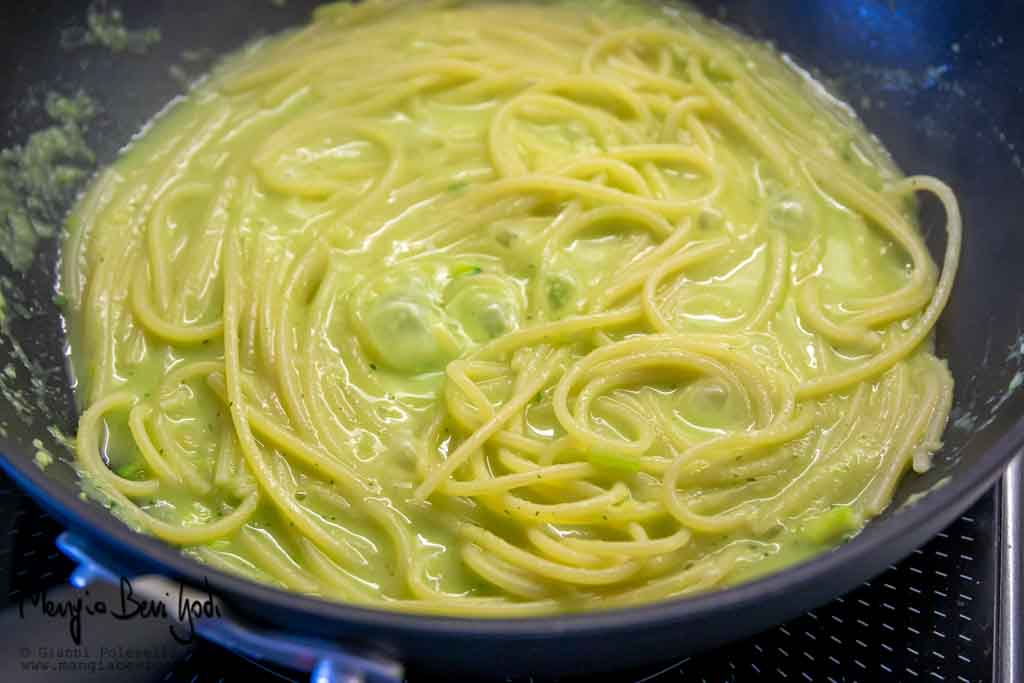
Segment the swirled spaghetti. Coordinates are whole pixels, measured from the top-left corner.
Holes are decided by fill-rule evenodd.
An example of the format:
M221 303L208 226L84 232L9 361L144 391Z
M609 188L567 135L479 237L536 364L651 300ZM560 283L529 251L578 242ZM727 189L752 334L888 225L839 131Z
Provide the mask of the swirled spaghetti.
M296 591L393 609L468 615L522 615L656 600L728 584L823 551L855 532L886 507L903 473L928 469L950 411L953 378L932 350L931 332L950 294L960 249L960 219L954 194L934 177L903 177L845 106L763 46L685 10L609 0L597 3L371 2L322 6L305 29L258 43L227 61L139 137L93 185L70 218L62 278L83 410L77 440L77 462L92 491L127 522L214 565ZM945 207L947 239L941 270L933 263L917 226L915 193L934 194Z

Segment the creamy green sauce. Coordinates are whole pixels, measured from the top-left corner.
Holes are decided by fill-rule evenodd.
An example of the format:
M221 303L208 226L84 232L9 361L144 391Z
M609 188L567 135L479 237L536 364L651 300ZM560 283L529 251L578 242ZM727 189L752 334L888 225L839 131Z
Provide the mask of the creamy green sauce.
M184 545L196 557L275 585L372 604L431 603L409 583L412 570L457 613L466 599L553 600L560 610L592 607L644 588L648 578L625 579L614 587L579 586L521 566L504 579L476 570L463 535L468 522L526 549L529 529L562 540L617 542L669 538L682 527L664 510L642 519L642 531L619 520L626 503L592 515L526 519L516 501L499 495L438 495L415 501L417 486L484 422L470 400L452 396L450 368L509 335L601 312L596 299L643 265L663 241L637 214L599 218L560 240L552 237L577 207L564 195L507 197L466 205L498 182L503 149L487 148L488 136L511 96L499 89L467 103L443 95L472 77L432 86L431 73L395 79L388 87L425 82L421 92L369 113L358 108L389 90L323 69L274 71L298 50L290 35L261 43L232 58L136 139L69 221L64 282L79 395L85 407L121 393L146 409L152 452L144 458L126 406L103 415L99 454L110 471L130 483L156 480L152 460L171 462L181 478L127 505L111 493L111 484L85 468L86 489L132 525L146 530L145 516L191 530L229 518L253 491L262 492L259 507L239 532ZM854 320L856 302L880 299L908 285L914 268L905 250L861 210L808 181L786 180L748 137L713 111L685 130L664 131L661 119L684 94L648 98L659 124L646 127L629 116L629 99L580 86L571 96L556 88L507 122L509 164L559 177L570 162L666 141L692 151L696 160L611 163L581 178L598 187L656 200L706 198L692 216L691 246L727 245L713 256L666 276L655 292L660 312L679 344L707 338L746 363L733 371L638 369L592 402L591 430L608 443L638 440L637 413L659 430L644 454L569 440L555 462L590 466L578 490L545 482L530 491L527 504L542 506L625 489L632 504L661 506L663 466L688 448L765 426L756 394L761 386L776 412L793 384L859 367L872 353L844 342L830 343L800 311L795 290L814 278L828 318ZM935 383L948 390L948 372L926 343L884 375L801 403L814 425L783 442L740 451L718 470L716 453L695 457L683 482L692 498L721 508L713 516L745 511L745 523L718 533L694 528L691 541L647 566L651 578L695 568L720 573L703 588L743 581L810 557L850 538L878 511L875 490L889 452L902 448L901 472L912 452L934 450L928 436L945 422L941 400L929 404L937 417L904 445L893 441ZM775 104L805 127L794 132L762 110L752 112L770 133L804 135L898 220L915 222L915 202L885 193L901 176L880 146L847 111L765 47L687 13L614 0L598 2L548 2L566 26L677 27L725 52L772 89ZM306 445L356 471L367 493L361 500L256 427L253 457L237 433L238 413L222 368L160 392L167 374L202 363L227 365L223 335L183 341L174 334L226 320L226 301L237 308L242 392L250 406ZM653 334L646 318L588 336L551 333L520 354L488 360L472 383L495 412L541 369L514 376L550 347L564 351L566 368L601 349ZM381 69L414 65L432 55L438 33L458 43L455 19L410 13ZM567 441L567 427L555 408L555 380L543 384L517 414L516 435L547 448ZM623 83L639 69L650 83L687 82L686 54L640 47L602 62ZM348 547L350 588L333 590L308 551L310 537L319 548ZM310 39L356 26L387 20L340 4L322 9ZM487 451L485 473L457 469L456 483L517 472L498 448ZM400 519L413 548L407 557L370 511L379 503ZM743 326L768 296L765 284L777 270L784 283L770 316L755 330ZM715 91L743 101L726 65L709 58L703 67ZM583 45L556 41L559 21L551 21L550 70L566 68L559 51L582 60ZM392 164L395 149L403 150L401 173L387 194L363 205ZM876 327L883 343L896 343L921 312ZM715 192L697 153L707 144L723 181ZM173 321L174 335L141 320L148 310ZM801 493L789 489L812 472L818 487ZM251 463L265 462L272 484L259 481ZM224 280L229 257L239 261L237 280ZM780 272L772 250L782 243L787 261ZM295 520L310 520L324 536L311 534ZM687 592L684 585L637 601ZM584 199L583 211L615 201ZM520 460L544 457L510 447ZM343 71L345 55L326 64ZM621 303L642 303L635 291ZM755 373L771 368L771 383Z

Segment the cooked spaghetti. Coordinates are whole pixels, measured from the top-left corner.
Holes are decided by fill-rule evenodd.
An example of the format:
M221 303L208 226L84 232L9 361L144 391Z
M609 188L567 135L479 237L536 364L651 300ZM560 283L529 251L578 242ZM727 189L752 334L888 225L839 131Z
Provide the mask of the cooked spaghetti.
M953 379L932 350L931 332L949 296L958 261L962 227L953 193L934 177L903 177L846 107L768 48L683 9L608 0L599 3L371 2L320 7L308 28L252 46L228 61L154 122L94 184L70 218L62 278L82 407L76 458L88 490L129 524L215 566L296 591L362 604L433 613L507 616L635 604L727 585L819 553L847 538L886 507L906 470L927 470L949 414ZM917 192L937 195L947 214L945 262L937 269L917 228Z

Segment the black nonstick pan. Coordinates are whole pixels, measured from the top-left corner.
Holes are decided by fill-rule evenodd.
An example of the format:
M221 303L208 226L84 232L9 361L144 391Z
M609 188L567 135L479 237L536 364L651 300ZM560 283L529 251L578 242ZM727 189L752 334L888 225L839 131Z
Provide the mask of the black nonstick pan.
M541 678L621 668L673 658L756 632L838 596L909 553L955 519L992 484L1024 443L1024 115L1024 16L1014 0L966 3L955 0L738 0L734 2L697 2L706 12L774 44L814 72L853 106L908 173L931 173L948 181L960 195L965 221L964 255L953 298L936 332L939 355L948 359L957 383L954 411L934 468L926 475L905 478L890 509L844 546L811 561L760 580L711 594L612 612L519 620L487 620L414 616L348 607L257 585L195 563L170 546L131 531L101 507L82 500L60 434L74 434L76 411L65 355L65 329L53 292L59 239L43 238L29 267L19 270L0 258L0 284L4 298L0 350L0 466L75 534L73 545L117 576L161 575L191 587L208 587L230 612L231 623L297 638L316 638L322 647L375 653L419 669L491 679L531 675ZM48 92L90 94L102 107L84 134L99 164L109 163L133 134L219 56L256 37L304 22L314 2L163 0L127 2L121 7L128 28L158 27L161 39L139 52L148 40L112 47L82 43L88 4L66 0L6 4L0 24L0 148L24 144L32 133L52 124L45 107ZM934 256L942 255L941 210L925 201L922 216ZM18 186L0 204L0 244L9 242L12 231L10 201L28 201ZM49 206L33 208L37 216L62 216L74 193L53 192ZM43 471L37 464L39 450L54 454L56 460ZM369 671L368 678L391 675L386 667ZM89 167L84 156L72 164Z

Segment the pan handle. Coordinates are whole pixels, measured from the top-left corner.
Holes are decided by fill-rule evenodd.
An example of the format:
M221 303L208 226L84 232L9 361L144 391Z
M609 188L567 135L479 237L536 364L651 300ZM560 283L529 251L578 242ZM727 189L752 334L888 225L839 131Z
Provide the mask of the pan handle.
M1003 476L1001 494L1001 540L1000 547L1001 557L996 609L998 620L996 630L998 640L995 652L995 680L999 683L1012 683L1024 681L1024 627L1021 616L1024 611L1024 451L1011 464Z
M210 591L180 584L160 575L131 575L130 584L133 593L150 602L163 604L170 619L177 618L184 636L194 634L236 653L291 669L310 673L312 683L402 683L403 667L393 660L346 651L333 642L262 629L245 623ZM64 531L56 541L57 548L77 565L69 579L72 586L81 589L97 581L119 585L129 573L122 572L117 561L74 532Z

